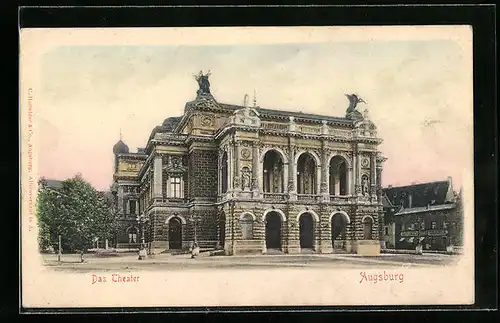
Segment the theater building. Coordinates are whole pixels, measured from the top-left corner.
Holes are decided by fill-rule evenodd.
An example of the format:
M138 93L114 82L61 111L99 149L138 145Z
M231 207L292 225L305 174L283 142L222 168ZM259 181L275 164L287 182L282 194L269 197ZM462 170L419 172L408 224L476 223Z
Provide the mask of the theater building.
M345 117L335 117L260 108L255 101L249 105L247 95L242 106L219 103L210 93L208 75L200 74L197 79L200 87L195 100L186 103L183 116L168 117L161 125L154 128L145 147L133 153L121 139L113 148L115 157L113 190L115 194L121 230L118 236L119 247L138 243L144 239L153 252L186 249L195 241L203 248L220 248L228 255L246 253L323 253L342 252L379 253L383 213L380 184L384 158L377 149L382 140L377 137L377 129L366 113L362 115L355 110L358 102L349 97L351 104Z
M384 188L382 197L386 218L392 216L391 224L386 220L384 226L384 238L392 248L401 249L415 249L417 245L421 244L424 250L444 251L450 246L463 246L463 211L461 194L454 191L450 176L447 180L415 184L405 186Z

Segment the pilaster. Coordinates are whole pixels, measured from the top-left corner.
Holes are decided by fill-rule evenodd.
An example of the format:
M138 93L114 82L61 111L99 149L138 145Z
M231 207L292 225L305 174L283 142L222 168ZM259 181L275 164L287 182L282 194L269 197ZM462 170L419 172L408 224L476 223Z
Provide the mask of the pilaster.
M258 197L260 188L259 183L258 176L259 178L259 153L258 144L257 142L253 142L252 147L252 181L251 186L253 193L254 197Z
M161 198L162 196L162 178L163 174L162 165L162 158L160 155L156 155L154 159L154 176L153 197L156 198Z
M288 168L287 187L290 201L291 200L295 200L297 199L296 192L296 174L295 153L295 149L296 151L294 139L295 138L289 137L289 153Z
M322 165L321 172L321 178L320 193L324 199L322 200L326 202L329 201L328 182L328 170L329 168L327 164L328 163L327 158L328 158L324 139L322 139L321 142L322 146L321 153L321 161Z

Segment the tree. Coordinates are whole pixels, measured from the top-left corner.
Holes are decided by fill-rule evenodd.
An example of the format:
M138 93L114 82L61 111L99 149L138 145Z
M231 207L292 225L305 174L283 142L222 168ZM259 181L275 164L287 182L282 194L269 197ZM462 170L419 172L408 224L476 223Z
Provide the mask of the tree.
M51 244L56 248L58 235L62 235L62 246L64 251L71 252L79 251L83 255L92 245L93 240L97 237L104 239L112 238L116 229L115 219L111 210L103 195L97 191L79 175L62 182L62 187L57 189L49 188L44 180L40 181L40 191L38 197L38 208L37 212L39 228L39 245L42 250Z

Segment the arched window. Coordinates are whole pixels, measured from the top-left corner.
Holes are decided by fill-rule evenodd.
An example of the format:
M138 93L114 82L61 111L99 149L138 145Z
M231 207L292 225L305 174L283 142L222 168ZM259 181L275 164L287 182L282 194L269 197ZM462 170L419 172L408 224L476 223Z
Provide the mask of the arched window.
M280 155L274 150L271 150L266 153L264 157L263 168L263 188L264 192L273 193L283 193L284 189L283 178L284 178L283 171L283 162Z
M363 222L364 232L364 240L372 240L372 231L373 221L370 217L366 217Z
M316 165L315 161L311 155L307 153L303 153L299 158L297 164L297 190L298 194L316 194Z
M330 160L329 179L329 195L347 195L347 168L345 160L340 156L335 156Z
M253 239L253 217L249 214L245 214L240 220L241 229L242 233L242 239L245 240L249 240Z
M221 164L221 193L226 193L228 188L228 159L227 152L224 152L222 157Z

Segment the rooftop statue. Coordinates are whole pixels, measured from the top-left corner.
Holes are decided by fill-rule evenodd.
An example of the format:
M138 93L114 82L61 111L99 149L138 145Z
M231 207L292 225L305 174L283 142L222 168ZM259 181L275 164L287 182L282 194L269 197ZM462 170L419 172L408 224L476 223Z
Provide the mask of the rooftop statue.
M205 94L210 94L210 83L208 79L208 78L211 74L210 69L205 75L202 70L196 75L194 75L194 77L198 83L199 85L198 95Z
M350 119L359 120L363 119L363 116L356 108L359 103L367 103L361 98L355 94L345 94L346 96L349 100L349 106L346 111L346 117Z

